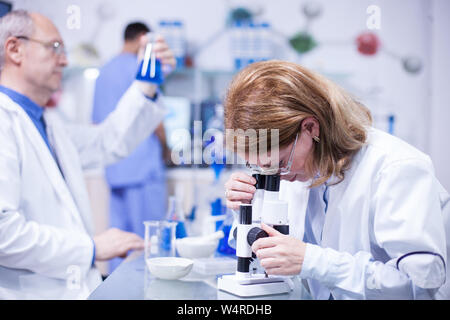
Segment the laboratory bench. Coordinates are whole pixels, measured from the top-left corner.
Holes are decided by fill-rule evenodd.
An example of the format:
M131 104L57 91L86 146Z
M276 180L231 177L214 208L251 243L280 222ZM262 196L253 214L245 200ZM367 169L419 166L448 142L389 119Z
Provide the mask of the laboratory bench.
M91 294L88 299L91 300L234 300L238 299L259 300L310 300L311 297L303 282L297 277L293 278L294 288L290 293L248 298L243 298L218 290L217 289L217 275L212 275L208 276L199 274L193 270L186 276L178 280L164 280L158 279L151 275L145 264L144 255L143 251L138 251L133 253L118 266Z

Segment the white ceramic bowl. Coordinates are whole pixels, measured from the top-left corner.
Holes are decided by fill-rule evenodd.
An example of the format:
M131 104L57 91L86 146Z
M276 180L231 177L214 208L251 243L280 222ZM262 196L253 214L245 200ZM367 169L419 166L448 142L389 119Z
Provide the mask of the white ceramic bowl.
M161 279L170 280L174 280L179 279L187 275L191 270L193 266L193 261L189 259L184 258L172 257L160 257L158 258L151 258L146 260L146 263L149 270L154 276Z
M220 239L207 239L200 237L185 237L187 238L176 239L176 248L178 253L181 257L193 259L198 258L204 258L212 256L216 250L218 246Z

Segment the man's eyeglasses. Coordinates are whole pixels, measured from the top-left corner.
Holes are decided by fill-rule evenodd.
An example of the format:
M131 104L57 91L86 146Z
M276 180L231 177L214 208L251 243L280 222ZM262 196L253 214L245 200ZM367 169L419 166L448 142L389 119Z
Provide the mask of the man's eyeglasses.
M56 55L67 55L67 53L64 44L58 41L46 42L40 40L34 39L24 36L16 36L17 39L21 39L23 40L35 42L40 44L47 48L51 49Z
M252 165L247 160L246 165L246 167L254 173L257 173L267 175L273 175L277 174L282 175L286 175L290 173L293 161L294 152L295 150L298 139L298 134L297 132L296 138L290 153L287 165L285 167L281 168L275 167L277 168L262 168L256 165Z

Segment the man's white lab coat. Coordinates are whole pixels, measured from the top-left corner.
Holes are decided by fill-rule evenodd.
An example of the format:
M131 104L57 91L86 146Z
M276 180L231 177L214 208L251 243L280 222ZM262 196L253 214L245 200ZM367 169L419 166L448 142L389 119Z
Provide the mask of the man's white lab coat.
M145 138L152 133L165 115L164 109L145 97L134 83L124 95L115 111L99 126L69 126L62 123L55 114L45 111L44 116L47 126L47 134L57 160L52 155L35 126L22 108L5 95L0 93L0 299L74 299L85 298L101 281L100 272L92 265L93 251L93 226L88 195L84 180L83 171L112 163L128 155Z

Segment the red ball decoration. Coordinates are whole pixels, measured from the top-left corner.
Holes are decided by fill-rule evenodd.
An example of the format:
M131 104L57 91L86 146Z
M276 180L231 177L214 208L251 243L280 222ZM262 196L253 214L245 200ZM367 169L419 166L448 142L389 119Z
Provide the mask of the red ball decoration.
M366 55L374 55L378 52L380 45L380 41L377 35L373 33L369 32L366 32L359 35L356 40L358 50L361 54Z

